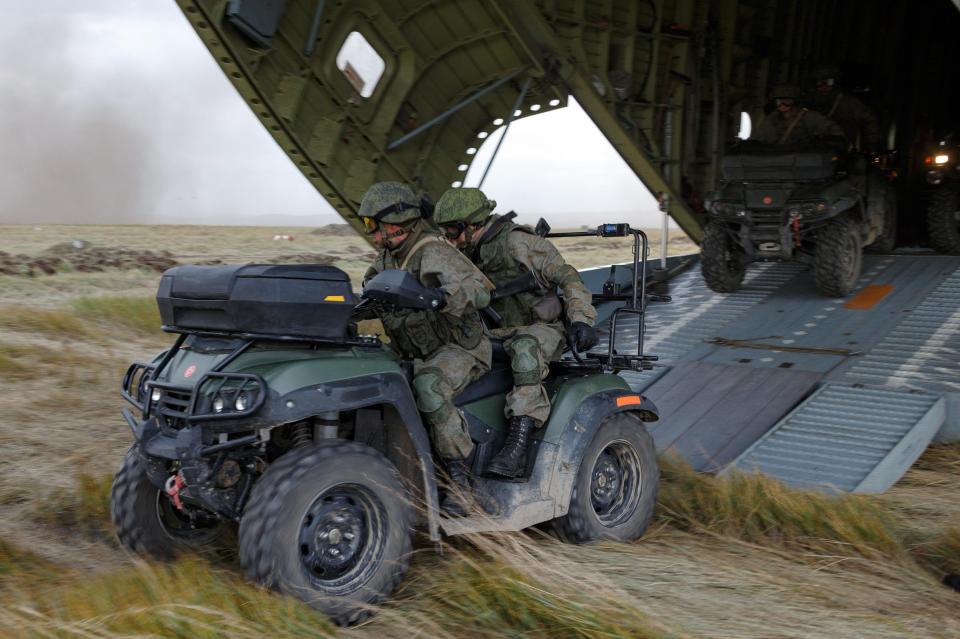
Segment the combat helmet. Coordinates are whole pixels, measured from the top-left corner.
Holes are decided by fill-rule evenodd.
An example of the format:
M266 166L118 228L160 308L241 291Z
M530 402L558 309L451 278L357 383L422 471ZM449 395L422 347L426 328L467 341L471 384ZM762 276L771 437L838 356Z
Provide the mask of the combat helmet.
M386 181L373 184L363 196L358 214L369 233L376 231L378 222L383 222L401 225L420 219L421 215L420 200L411 187L400 182Z
M797 86L782 84L774 87L770 94L770 98L774 100L779 99L789 99L798 100L801 96L801 91Z
M438 201L435 208L433 218L435 224L443 228L448 238L453 239L459 236L461 232L469 226L479 224L486 220L496 206L496 202L488 199L484 193L478 188L463 187L447 190Z
M819 83L822 82L831 86L833 86L840 78L841 73L839 68L837 66L830 64L820 65L814 69L812 75L814 80Z

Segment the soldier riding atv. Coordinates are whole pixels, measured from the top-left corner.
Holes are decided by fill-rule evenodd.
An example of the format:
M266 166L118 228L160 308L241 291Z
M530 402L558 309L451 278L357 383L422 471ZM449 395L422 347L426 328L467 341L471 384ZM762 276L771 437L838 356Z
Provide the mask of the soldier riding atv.
M743 142L723 159L721 184L709 207L710 222L705 226L701 252L701 269L707 285L716 292L729 293L739 289L749 262L798 260L813 265L816 286L825 296L840 297L850 294L860 274L863 248L867 246L880 251L892 251L896 226L896 199L893 190L861 155L843 153L846 145L839 127L816 112L798 108L799 89L791 87L778 87L773 93L778 108L760 123L750 141Z
M927 225L930 243L938 252L954 255L960 254L960 140L955 133L951 133L943 138L924 155L925 180L932 188L927 209Z
M122 396L136 408L122 411L135 439L113 483L110 512L123 546L143 555L163 557L216 542L224 531L239 523L239 558L250 579L311 603L340 624L355 623L369 614L369 606L390 595L408 569L414 525L422 527L431 540L439 540L441 528L448 534L497 530L514 531L548 521L566 541L634 540L644 533L653 512L659 477L654 447L643 423L658 419L654 405L631 390L615 370L649 368L651 356L618 353L613 336L619 314L639 315L642 324L646 237L625 225L603 225L593 235L635 238L632 300L613 312L611 335L606 353L579 354L554 363L545 384L553 406L546 424L533 435L523 476L515 478L476 477L474 488L486 512L451 518L440 511L435 458L411 388L412 366L372 337L358 335L353 319L356 300L346 273L326 265L179 266L163 274L157 297L165 330L178 335L173 346L146 363L133 363L123 379ZM473 447L466 464L478 476L503 444L507 426L502 407L513 380L507 359L494 356L493 369L460 392L453 402L467 419ZM405 271L385 269L367 282L363 304L422 310L436 307L436 290L427 288ZM622 305L625 295L617 295L601 302Z

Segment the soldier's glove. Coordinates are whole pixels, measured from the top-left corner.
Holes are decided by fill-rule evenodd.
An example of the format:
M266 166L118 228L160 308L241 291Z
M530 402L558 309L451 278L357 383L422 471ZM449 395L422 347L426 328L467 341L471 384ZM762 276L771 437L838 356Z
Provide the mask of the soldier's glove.
M576 321L571 324L570 329L570 334L571 342L576 344L578 351L583 352L587 351L596 345L598 341L598 337L595 329L591 326L583 322Z

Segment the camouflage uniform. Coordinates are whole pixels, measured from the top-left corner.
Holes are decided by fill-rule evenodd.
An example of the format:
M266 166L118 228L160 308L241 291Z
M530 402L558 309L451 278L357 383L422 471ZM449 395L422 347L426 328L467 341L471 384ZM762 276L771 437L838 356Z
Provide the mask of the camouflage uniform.
M545 423L550 414L550 401L541 381L547 376L550 361L560 356L564 340L563 313L569 323L582 322L592 326L597 313L592 304L592 294L584 285L577 271L566 262L551 242L534 234L532 230L511 221L500 222L502 216L492 215L478 234L479 238L467 250L467 254L487 277L498 287L528 272L533 273L541 288L496 300L491 305L503 318L502 328L492 331L496 337L505 338L504 346L510 357L515 386L506 397L506 417L526 415L534 419L538 427ZM563 305L554 291L558 287L564 293Z
M871 152L878 151L881 147L881 139L879 124L871 109L854 96L838 90L834 90L825 95L818 93L809 100L809 107L816 110L839 125L851 146L865 152Z
M510 357L514 385L506 400L505 412L509 425L503 446L487 465L487 472L508 477L517 477L524 473L531 431L543 425L550 415L550 400L542 381L549 373L549 362L560 355L565 334L562 318L565 311L570 328L570 339L586 349L596 343L596 334L592 326L597 313L592 305L592 296L575 269L566 263L553 245L530 229L512 222L512 216L490 215L496 204L475 187L448 190L437 203L434 219L498 288L532 274L536 284L530 289L494 300L490 305L502 318L502 327L493 331L495 337L505 338L504 346ZM558 288L564 293L565 309L556 293Z
M834 64L823 64L813 70L813 78L816 82L816 90L807 96L806 104L834 121L842 128L851 147L866 152L875 152L881 150L881 136L879 124L873 112L865 104L855 97L838 89L836 84L843 72Z
M822 137L844 137L844 133L838 124L815 111L801 109L795 117L800 119L795 121L786 119L780 112L775 110L761 119L750 135L750 139L770 144L795 144L813 141Z
M381 319L392 346L403 357L414 361L413 389L419 409L429 427L438 455L446 460L467 458L473 447L464 418L453 404L453 398L470 383L489 371L491 363L491 345L484 333L477 309L488 305L492 287L487 279L453 246L433 233L421 220L413 221L410 234L396 250L383 249L365 275L365 281L383 270L397 268L411 272L424 286L444 289L446 302L440 311L398 309L383 313ZM381 189L389 200L390 190L382 183L372 186L363 200L376 201ZM361 206L361 217L366 213Z

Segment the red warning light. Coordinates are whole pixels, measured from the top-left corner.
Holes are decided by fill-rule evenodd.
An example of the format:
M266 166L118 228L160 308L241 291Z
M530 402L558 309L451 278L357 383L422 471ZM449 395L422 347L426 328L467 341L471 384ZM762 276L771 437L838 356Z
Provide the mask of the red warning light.
M763 196L762 201L764 205L768 205L772 204L773 200L772 196L766 195L767 196Z

